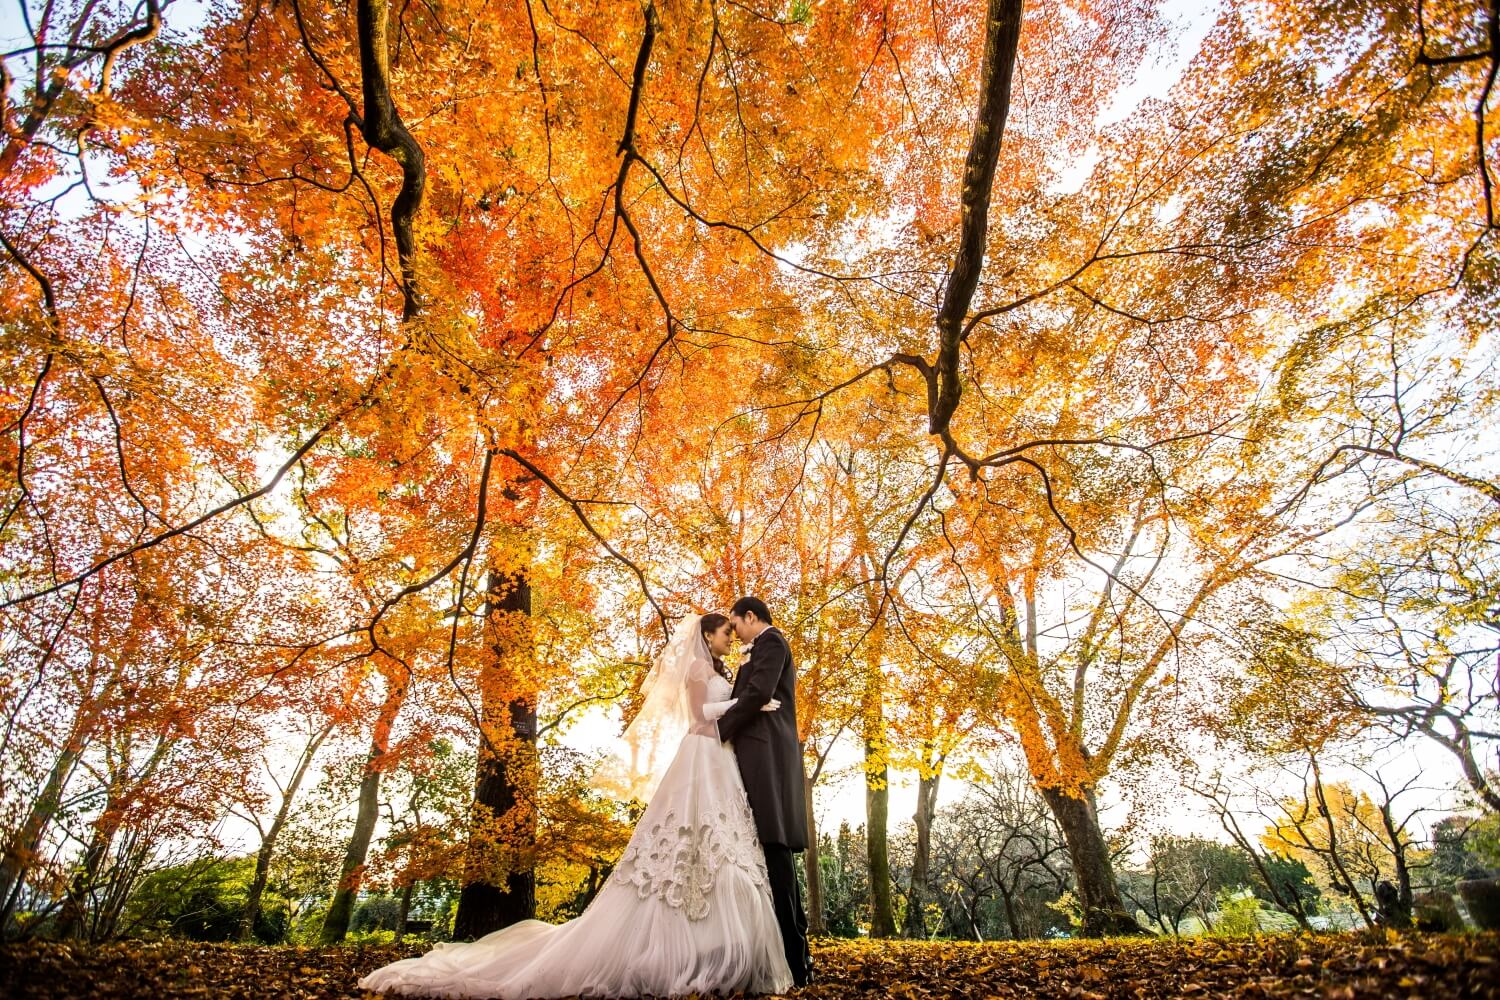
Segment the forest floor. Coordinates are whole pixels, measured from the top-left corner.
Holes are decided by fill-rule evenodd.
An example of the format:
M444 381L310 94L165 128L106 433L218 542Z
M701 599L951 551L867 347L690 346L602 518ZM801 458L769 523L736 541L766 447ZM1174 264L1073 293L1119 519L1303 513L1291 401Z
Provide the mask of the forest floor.
M1054 1000L1134 1000L1138 998L1417 998L1421 1000L1500 999L1500 934L1476 935L1338 935L967 944L912 942L815 942L816 983L791 995L799 1000L838 1000L885 995L899 1000L945 1000L949 998L1042 998ZM40 943L0 946L0 996L34 998L224 998L307 1000L375 997L355 986L358 977L381 964L422 951L419 945L310 948L209 945L178 942L127 942L96 946Z

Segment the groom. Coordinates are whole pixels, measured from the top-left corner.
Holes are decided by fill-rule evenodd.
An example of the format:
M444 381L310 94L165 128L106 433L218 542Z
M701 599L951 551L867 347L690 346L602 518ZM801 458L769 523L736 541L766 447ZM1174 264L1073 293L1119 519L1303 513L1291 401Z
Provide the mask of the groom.
M771 614L760 598L743 597L734 604L729 617L741 642L749 644L749 657L736 676L732 694L738 701L717 721L721 740L732 743L766 860L773 902L787 958L796 985L805 986L812 980L812 964L806 936L807 921L791 854L806 849L807 825L804 801L802 752L795 715L795 667L786 638L773 626ZM773 698L780 700L781 708L773 713L760 710Z

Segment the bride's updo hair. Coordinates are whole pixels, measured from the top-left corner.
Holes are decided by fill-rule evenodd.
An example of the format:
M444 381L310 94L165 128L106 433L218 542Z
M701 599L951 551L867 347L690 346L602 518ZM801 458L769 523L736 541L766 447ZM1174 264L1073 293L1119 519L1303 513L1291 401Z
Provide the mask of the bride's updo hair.
M729 623L729 618L723 614L710 612L702 616L700 620L700 630L706 645L709 636L716 632L725 625ZM731 680L728 669L720 658L711 654L711 658L715 671L727 680Z

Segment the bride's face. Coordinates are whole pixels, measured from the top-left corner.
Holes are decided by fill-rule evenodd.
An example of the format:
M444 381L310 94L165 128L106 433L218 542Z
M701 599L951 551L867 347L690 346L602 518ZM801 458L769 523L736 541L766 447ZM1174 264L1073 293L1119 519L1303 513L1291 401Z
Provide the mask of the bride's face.
M730 650L732 638L731 625L726 622L717 629L705 635L705 639L712 655L719 657L725 656Z

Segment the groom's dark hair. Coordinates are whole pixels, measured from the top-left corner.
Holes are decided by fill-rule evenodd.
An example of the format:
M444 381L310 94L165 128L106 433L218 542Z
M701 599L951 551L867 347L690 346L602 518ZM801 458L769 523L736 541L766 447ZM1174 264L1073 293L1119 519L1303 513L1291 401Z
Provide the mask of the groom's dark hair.
M771 613L764 602L757 597L745 596L736 601L731 610L732 615L742 617L748 613L754 613L758 619L768 625L773 624Z

